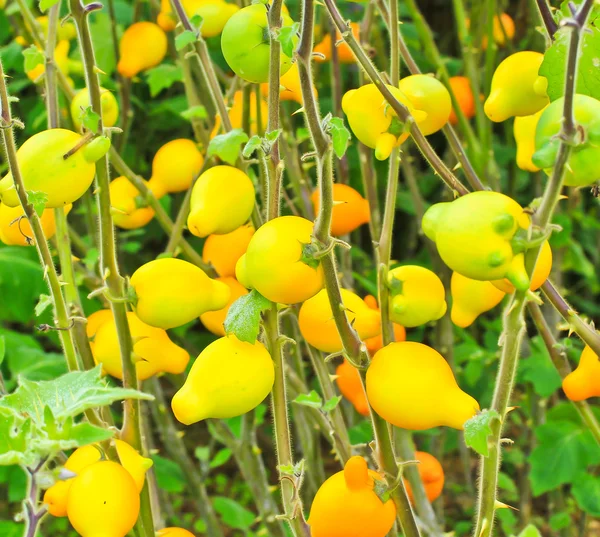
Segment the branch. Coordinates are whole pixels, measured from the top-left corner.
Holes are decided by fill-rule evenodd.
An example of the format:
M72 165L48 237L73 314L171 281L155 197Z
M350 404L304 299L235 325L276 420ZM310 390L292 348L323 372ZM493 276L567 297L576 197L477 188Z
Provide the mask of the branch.
M553 40L556 32L558 30L558 26L551 12L550 6L548 5L547 0L536 0L540 15L550 39Z

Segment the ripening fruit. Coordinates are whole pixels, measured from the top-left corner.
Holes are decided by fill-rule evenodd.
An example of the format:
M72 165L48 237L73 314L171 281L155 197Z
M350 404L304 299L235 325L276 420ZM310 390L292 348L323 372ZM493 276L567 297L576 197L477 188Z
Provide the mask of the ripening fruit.
M355 63L355 58L349 46L343 39L339 31L336 28L336 42L332 44L331 35L329 32L324 35L322 41L315 46L313 52L318 54L313 55L313 59L318 62L322 62L331 61L334 46L336 48L339 62L344 64ZM353 36L358 40L359 38L360 24L352 21L350 24Z
M187 222L190 231L194 236L205 237L211 234L227 234L233 232L248 221L254 208L255 200L255 190L251 179L246 173L232 166L221 165L209 169L200 176L193 187L190 205L190 212Z
M256 98L253 93L250 97L249 133L246 133L250 136L255 135L263 135L268 121L268 104L264 99L260 99L260 123L257 113L257 107ZM229 118L233 129L239 129L244 127L243 122L244 99L242 90L234 93L234 95L228 113ZM218 134L221 126L221 119L219 114L216 114L214 127L211 133L211 139Z
M68 497L67 511L69 520L75 530L83 537L125 537L134 526L138 517L140 506L140 498L134 481L130 474L119 464L109 461L101 461L88 466L73 480Z
M203 164L203 157L197 146L191 139L175 139L163 145L154 156L152 163L152 175L149 184L158 197L159 193L173 193L186 191L192 186L192 182L199 174Z
M247 289L242 285L233 277L219 277L215 280L222 282L228 286L230 290L230 297L228 302L225 307L219 310L206 312L200 315L200 320L207 329L214 334L220 336L225 336L225 330L223 325L230 307L238 298L248 293Z
M383 502L375 491L376 483L384 480L377 472L368 469L366 460L359 456L353 456L346 463L343 471L338 472L326 480L319 489L313 501L308 521L312 537L385 537L394 525L396 510L393 500L389 499Z
M443 488L445 478L443 469L439 461L432 455L426 452L420 451L415 451L415 458L421 463L417 467L421 479L423 483L428 500L432 502L440 496ZM405 488L411 504L415 504L411 486L408 480L404 479Z
M578 366L575 370L565 377L562 384L563 390L567 397L572 401L581 401L593 397L600 396L600 361L598 357L589 346L586 346L582 352Z
M229 233L219 235L215 234L209 235L204 243L202 255L203 261L212 265L220 276L235 276L235 270L236 264L239 259L246 251L249 243L254 233L254 227L250 224L246 224Z
M296 61L292 66L280 79L280 101L294 101L302 105L303 101L298 64ZM261 84L261 94L268 99L269 85L265 83L266 84ZM316 98L318 94L316 87L313 84L313 92Z
M375 150L375 157L379 160L384 160L388 158L395 147L399 147L408 137L409 133L385 99L375 84L367 84L357 89L346 92L342 100L342 108L347 117L351 130L361 143ZM416 122L423 122L426 118L426 114L414 108L408 97L397 88L387 84L388 89L397 100L406 106Z
M95 161L104 156L110 147L110 140L104 136L98 137L78 149L66 158L63 157L80 144L83 136L72 131L64 129L49 129L36 134L29 138L17 151L18 163L26 191L43 192L49 197L45 208L55 208L70 204L80 198L88 189L92 183L95 175ZM19 203L11 171L0 182L0 196L2 203L15 208Z
M463 76L456 76L454 77L450 77L449 82L455 97L463 113L467 119L474 117L475 113L475 98L468 78ZM452 125L458 124L458 117L453 109L450 114L449 121Z
M144 21L135 23L125 30L120 42L120 60L117 66L117 70L123 76L127 78L132 78L141 72L156 66L161 63L167 52L167 37L164 31L157 25L151 22Z
M389 344L375 354L367 371L366 380L366 389L369 402L374 411L387 421L398 427L411 430L423 430L446 425L462 431L464 423L479 411L479 403L459 388L449 365L438 352L424 344L413 342L398 342Z
M525 267L524 253L517 243L512 240L530 226L530 217L516 201L501 193L489 191L479 191L470 193L451 202L438 203L428 209L422 220L422 228L426 236L435 242L441 258L452 270L472 279L487 281L508 278L517 289L524 290L529 288L530 282Z
M326 290L322 289L314 296L303 303L299 311L298 320L300 331L304 339L311 345L322 352L333 353L341 351L343 347L333 316L332 310ZM381 320L378 312L368 307L360 297L349 290L341 289L341 295L347 318L357 332L361 340L378 335L381 331Z
M497 288L492 282L475 280L466 277L454 271L451 280L451 290L453 302L451 312L451 319L454 324L460 327L465 328L471 325L476 319L481 314L492 309L500 303L505 296L505 292Z
M416 109L426 113L425 119L417 122L418 127L425 136L435 133L444 127L448 122L452 108L451 98L449 92L443 84L433 76L422 74L408 76L400 80L399 87L400 91L407 97Z
M334 183L333 188L333 196L334 204L332 213L331 232L332 236L341 236L350 233L362 225L368 223L370 219L370 209L368 200L362 197L360 193L353 188L347 185L339 183ZM311 199L315 213L318 213L320 206L320 193L318 189L313 192Z
M101 96L102 121L104 127L111 127L115 125L119 118L119 107L116 98L112 92L104 88L100 88ZM91 106L88 89L84 88L76 93L71 103L70 107L71 117L76 131L81 131L82 127L81 116L87 108Z
M535 151L535 141L536 129L540 118L545 108L534 114L529 116L515 117L513 131L517 149L516 162L518 167L525 171L536 172L541 169L533 163L532 158Z
M123 229L135 229L140 228L148 224L153 218L155 214L153 209L148 206L139 206L138 200L143 203L144 201L140 193L137 189L125 176L121 176L112 180L109 185L111 204L111 212L115 225ZM155 197L161 198L160 191ZM148 187L152 190L150 183Z
M509 56L499 64L493 76L491 84L491 92L484 105L485 113L491 121L500 122L514 116L528 116L534 114L542 109L548 104L549 100L546 93L547 81L544 77L539 77L538 72L544 57L541 53L529 51L521 51Z
M63 20L56 29L58 40L66 40L68 41L74 39L77 35L75 25L71 22ZM36 23L41 27L44 37L48 37L48 26L49 20L48 16L40 16L35 18ZM30 44L23 36L16 36L15 41L22 46L26 46ZM32 30L28 21L24 21L25 25L30 32ZM6 0L3 0L0 4L0 8L4 8L6 4Z
M21 206L11 207L0 203L0 241L6 245L19 246L26 246L35 244L32 230L28 220ZM40 219L45 238L49 239L53 237L56 231L56 224L55 220L54 209L44 209ZM73 205L69 204L62 209L67 215L70 211Z
M383 333L382 333L372 338L365 339L364 342L371 355L372 355L383 347ZM394 337L394 341L406 341L406 329L401 325L396 323L392 323ZM364 300L368 307L380 313L380 310L378 306L377 299L371 295L367 295Z
M542 246L531 280L529 290L534 291L540 288L550 275L552 267L553 257L551 248L548 241L545 241ZM491 282L495 287L508 294L514 293L515 289L508 279L504 279L502 280L495 280Z
M136 295L135 311L139 319L151 326L168 329L183 325L197 318L206 311L215 311L224 308L229 299L229 288L224 283L211 279L198 267L188 262L173 258L160 258L147 263L135 271L131 278L130 283Z
M226 23L233 14L239 10L238 6L232 3L227 3L221 0L184 0L182 4L187 15L190 19L195 15L202 17L202 23L200 30L202 37L213 37L220 34ZM165 31L171 31L175 28L177 21L176 15L172 12L171 5L169 0L161 0L161 10L158 16L157 21L158 25Z
M194 363L184 384L172 399L172 408L176 418L183 424L188 425L209 418L225 419L242 415L254 409L269 395L274 382L274 366L271 356L263 344L257 341L253 344L238 340L234 335L221 338L210 344L203 350Z
M164 330L150 326L139 319L134 313L128 311L127 316L133 342L133 359L136 365L137 376L139 380L144 380L162 372L177 374L184 372L189 360L189 354L182 348L173 343ZM112 317L97 327L96 332L93 337L92 353L96 363L101 364L104 372L116 378L123 379L123 373L117 327Z
M196 537L190 532L182 528L172 527L168 527L170 528L165 528L156 532L156 537Z
M113 315L111 309L101 309L89 315L87 319L86 332L88 338L93 338L101 325L113 319Z
M447 307L445 300L445 292L442 282L436 274L426 268L414 265L408 265L392 269L388 275L391 295L390 306L390 316L392 321L406 327L415 327L439 319L445 314Z
M357 412L364 416L369 416L369 407L367 399L360 377L360 372L350 363L345 359L336 369L336 382L341 394L353 405Z
M515 25L513 19L506 13L502 13L499 18L496 14L493 19L493 40L499 47L503 47L507 41L511 41L514 37L515 33ZM485 33L482 37L481 49L485 51L488 45L487 25L485 29L486 35ZM468 18L466 21L468 28L470 25L470 21Z
M295 216L284 216L270 220L257 230L250 241L246 253L239 260L236 266L236 278L245 286L254 288L265 297L273 302L284 304L293 304L305 301L318 293L324 286L322 266L313 259L303 259L305 247L310 244L314 224L310 220Z
M68 75L70 70L70 61L68 57L70 45L68 40L60 40L57 44L54 54L54 61L56 65L64 75ZM32 82L36 82L45 72L45 63L43 62L34 67L32 70L26 72L27 76ZM67 80L72 84L72 79Z

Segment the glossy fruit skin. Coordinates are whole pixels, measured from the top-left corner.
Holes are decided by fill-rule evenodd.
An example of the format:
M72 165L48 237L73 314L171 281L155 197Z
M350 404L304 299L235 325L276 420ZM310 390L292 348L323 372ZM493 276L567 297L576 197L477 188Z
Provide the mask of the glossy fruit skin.
M172 527L168 527L170 528L165 528L157 531L156 536L159 537L196 537L190 532L182 528Z
M138 379L143 380L162 372L177 374L184 372L189 361L189 354L182 348L173 343L164 330L150 326L142 321L133 312L128 312L127 317L133 341L133 358L136 362L136 368ZM116 378L123 379L123 374L117 329L114 320L111 318L98 326L91 346L95 362L102 365L104 372Z
M312 537L384 537L392 528L396 514L396 509L392 500L382 502L373 489L376 481L383 480L378 473L368 469L367 462L361 456L353 456L346 463L343 471L338 472L326 480L319 489L313 501L308 521Z
M227 234L212 234L207 237L204 244L202 255L203 261L212 265L220 276L235 276L235 267L238 260L246 251L249 243L254 233L254 227L250 224L246 224Z
M206 312L200 315L200 319L204 326L212 333L219 336L225 336L225 330L223 325L230 307L238 298L248 293L247 289L242 285L233 277L229 276L225 277L219 277L215 279L225 284L230 288L230 297L228 302L225 307L219 310Z
M161 63L167 52L167 37L164 31L157 25L151 22L144 21L135 23L125 30L120 42L120 60L117 66L118 73L127 78L132 78L141 72L156 66Z
M319 264L317 268L313 268L301 260L303 253L303 245L310 244L313 227L313 222L297 216L282 216L269 221L257 230L249 243L247 251L240 259L236 267L236 276L242 285L247 283L265 297L273 302L284 304L293 304L305 301L318 293L324 286L322 266ZM245 266L243 272L245 276L240 279L237 267L241 265Z
M268 112L268 107L267 102L263 99L260 100L260 109L261 127L259 130L256 98L250 98L250 119L249 124L250 128L248 134L249 136L256 135L263 135L267 124ZM233 129L243 128L243 91L237 91L234 94L228 113L229 118ZM221 126L221 119L218 113L215 117L215 124L211 135L211 139L218 134Z
M304 302L299 311L298 320L300 331L304 339L311 345L322 352L331 353L339 352L344 348L334 320L332 310L326 290L322 289L319 293ZM368 307L358 295L346 289L340 289L343 303L346 310L347 318L357 332L361 340L374 337L381 332L381 322L379 313Z
M476 108L475 98L468 78L463 76L456 76L449 79L450 86L461 109L466 118L469 119L475 116ZM452 125L458 124L458 119L454 110L451 110L449 121Z
M192 186L192 181L198 177L204 161L202 154L193 140L186 139L175 139L163 145L154 156L152 163L152 176L148 184L157 193L174 193L186 191Z
M80 143L81 135L67 129L53 129L43 131L32 136L18 149L17 154L20 171L27 191L46 192L48 199L46 208L56 208L71 204L82 196L92 184L95 174L95 161L102 157L109 149L110 143L100 155L96 152L92 142L85 145L66 159L62 157ZM20 204L10 171L0 182L0 197L3 203L12 208Z
M333 184L333 198L334 202L344 202L339 204L334 205L332 213L331 232L332 236L341 236L350 233L362 225L370 222L370 211L369 202L357 191L348 185L339 183ZM315 214L318 214L320 207L320 193L318 189L312 193L311 198Z
M183 325L195 319L207 311L215 311L224 308L229 299L229 288L224 283L211 279L198 267L188 262L173 258L161 258L147 263L135 271L131 278L130 283L137 296L135 311L140 320L154 327L168 329Z
M581 401L593 397L600 396L600 361L598 357L589 346L586 346L582 352L578 366L575 370L565 377L562 384L563 390L566 396L572 401Z
M535 291L540 288L550 275L552 269L553 257L552 251L548 241L545 241L542 246L536 265L535 269L531 278L530 291ZM505 293L510 294L516 290L507 278L502 280L495 280L491 282L494 286Z
M86 329L86 333L88 338L93 338L97 332L101 325L109 321L113 320L112 310L108 309L101 309L89 315L87 320Z
M600 168L597 163L600 156L600 101L589 96L577 94L574 98L574 110L575 122L585 134L585 142L573 147L566 165L566 171L563 185L577 187L589 186L600 179ZM550 104L543 112L537 124L535 139L535 145L536 151L532 158L534 164L545 170L547 174L551 175L551 169L555 164L560 142L558 138L562 123L562 111L564 107L564 98L560 98Z
M174 396L171 405L176 418L183 424L188 425L209 418L225 419L242 415L254 409L270 394L274 381L274 366L270 355L265 346L259 341L252 344L238 340L235 336L231 335L216 340L205 348L195 361L184 384Z
M394 148L400 146L409 136L409 132L389 132L392 127L392 119L397 117L375 84L367 84L357 89L346 92L342 100L342 108L347 117L351 130L361 143L375 150L375 157L379 160L386 160ZM396 99L407 107L416 122L426 120L426 114L414 108L408 97L397 88L390 85L385 85Z
M264 4L258 3L243 8L233 15L227 22L221 34L221 46L224 58L231 69L241 78L249 82L262 83L268 82L269 70L270 43L268 36L268 10ZM280 64L280 71L283 76L292 66L292 59L285 55L282 50ZM290 17L282 13L283 27L293 26L293 22Z
M536 129L540 118L545 108L532 115L528 116L515 117L513 128L513 132L517 148L517 154L516 158L517 166L524 171L536 172L541 169L533 163L532 158L535 151L535 141Z
M233 232L248 221L254 208L255 200L255 190L251 178L242 171L232 166L221 165L209 169L200 176L193 187L190 206L190 212L187 222L190 232L194 235L200 237L206 237L211 234L227 234Z
M221 0L184 0L182 4L187 15L190 18L197 14L202 17L202 25L200 29L202 37L213 37L221 33L226 23L233 14L240 9L237 5L225 2ZM169 0L161 0L161 10L158 16L157 21L158 25L166 32L171 31L175 28L177 21L177 17L172 11Z
M313 56L314 60L318 62L326 62L331 60L333 53L333 48L336 48L339 62L343 64L350 64L356 61L351 49L346 42L342 42L336 47L336 43L340 42L343 38L339 30L336 30L336 42L332 43L331 37L330 33L326 33L321 40L315 47L313 52L318 54ZM360 24L352 21L350 24L353 36L358 40L359 38Z
M117 100L112 92L104 88L100 88L101 92L101 99L102 119L104 127L111 127L116 125L119 118L119 108ZM70 105L71 117L77 131L81 131L82 125L80 118L84 110L91 106L89 95L89 91L85 88L76 93Z
M406 327L415 327L439 319L445 314L447 307L445 300L445 292L442 282L436 274L426 268L415 265L407 265L392 269L388 274L388 281L391 289L390 316L392 321Z
M380 334L372 338L365 339L364 342L371 356L383 347L383 334ZM394 341L406 341L406 329L401 325L397 323L392 323L393 327ZM364 300L368 307L377 311L380 312L376 298L371 295L367 295Z
M416 109L424 112L427 114L424 120L417 122L418 127L425 136L435 133L442 129L448 122L452 108L452 104L449 92L443 84L433 76L418 74L405 77L400 80L399 87L400 91L408 98Z
M545 107L549 101L546 93L547 81L538 75L539 68L543 60L543 54L530 51L521 51L511 55L501 62L497 68L492 78L491 91L484 105L484 110L488 118L494 122L501 122L513 116L528 116L534 114Z
M21 206L11 207L0 203L0 241L6 245L19 246L27 246L35 244L32 230ZM54 235L56 231L56 223L53 209L44 209L40 219L45 238L50 240ZM63 209L66 215L70 212L72 205L70 204ZM14 221L20 217L24 217L19 221ZM28 242L27 238L31 238L31 242Z
M435 242L442 260L453 270L471 279L487 281L508 278L518 290L527 290L530 284L529 277L525 270L523 253L514 250L511 242L516 233L529 227L530 219L519 204L504 194L490 191L479 191L470 193L451 202L436 204L429 208L423 217L422 226L425 235Z
M505 296L505 292L497 288L492 282L475 280L466 277L454 271L451 280L451 291L453 300L451 312L451 320L457 326L465 328L471 325L476 319L481 314L492 309L500 303Z
M345 359L336 369L336 383L341 394L353 405L357 412L364 416L368 416L370 412L367 398L361 383L359 371Z
M432 455L426 452L420 451L415 451L415 458L421 463L416 466L423 482L428 500L432 502L440 496L443 489L445 478L443 469L439 461ZM404 483L410 502L414 505L414 499L410 483L407 479L403 479Z
M140 498L134 481L130 474L119 464L109 461L101 461L88 466L74 479L68 496L67 513L72 526L82 537L124 537L134 526L138 517L140 506Z
M367 397L373 410L383 418L398 427L411 430L423 430L441 426L448 426L462 431L464 423L479 411L479 403L459 388L449 365L437 351L423 344L414 342L396 342L388 345L375 354L367 371L366 380Z
M123 229L137 229L146 225L153 219L155 214L153 209L150 206L138 208L136 200L141 195L137 188L124 176L120 176L112 180L109 185L111 204L111 211L115 225ZM157 195L157 199L163 196Z

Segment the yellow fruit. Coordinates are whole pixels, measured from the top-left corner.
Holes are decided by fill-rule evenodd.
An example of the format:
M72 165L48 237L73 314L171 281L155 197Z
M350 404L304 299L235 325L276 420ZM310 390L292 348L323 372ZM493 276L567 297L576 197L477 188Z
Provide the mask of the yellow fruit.
M248 293L247 289L243 286L233 277L220 277L215 279L222 282L230 288L230 297L228 302L225 307L219 310L206 312L200 316L200 320L207 329L214 334L220 336L225 336L225 331L223 325L230 307L238 298Z
M260 99L260 124L257 112L257 105L255 95L250 95L250 111L249 122L250 132L246 133L250 136L257 134L263 136L268 120L268 104L264 99ZM243 128L243 122L244 100L242 91L238 91L234 93L232 102L228 111L228 115L233 129ZM217 114L215 118L215 124L211 135L211 139L218 134L221 126L221 117Z
M274 368L271 356L263 344L258 341L252 344L238 340L235 336L231 335L219 339L207 346L195 361L184 384L172 399L172 408L176 418L182 423L188 425L209 418L226 419L244 414L254 409L269 395L274 382Z
M338 183L333 184L333 200L337 203L333 206L331 228L331 235L338 236L344 235L353 231L362 225L370 221L370 208L368 200L362 197L360 193L348 185ZM316 214L318 213L320 206L320 195L319 190L315 190L311 196L311 200Z
M392 269L387 276L391 291L390 314L392 321L406 327L415 327L439 319L445 314L447 307L445 300L445 292L442 282L436 274L426 268L414 265L408 265Z
M292 65L289 71L281 76L280 81L280 101L294 101L302 105L303 103L298 63L297 62ZM269 83L261 84L261 93L266 98L268 97L269 89ZM313 86L313 92L316 98L318 94L316 87Z
M368 416L370 412L368 402L361 381L359 371L345 359L336 369L336 383L342 395L353 405L357 412L364 416Z
M383 334L380 334L372 338L368 338L364 342L371 356L384 346L383 338ZM406 341L406 331L404 327L397 323L392 323L393 327L393 331L394 341ZM376 310L380 316L380 310L378 306L377 299L371 295L367 295L364 299L365 303L372 309Z
M566 396L572 401L581 401L592 397L596 397L600 396L600 361L598 357L589 346L586 346L583 351L577 368L566 376L563 381L562 386Z
M196 537L192 533L182 528L171 527L169 528L165 528L157 531L157 537Z
M167 37L163 30L156 24L149 22L137 22L126 29L120 41L120 60L117 67L118 72L123 76L127 78L132 78L142 71L152 68L161 63L167 52Z
M448 123L452 109L452 104L450 94L444 85L434 77L428 75L419 74L406 77L400 80L399 87L400 91L407 97L415 108L426 113L425 119L417 122L418 127L425 136L432 134L440 130Z
M0 203L0 241L6 245L21 246L26 246L35 244L32 230L21 206L9 207ZM44 209L40 219L45 238L50 239L55 235L56 228L55 218L53 209ZM66 215L70 212L72 205L70 204L63 209Z
M143 380L162 372L177 374L184 372L189 361L189 354L182 348L173 343L164 330L150 326L141 321L133 312L127 312L127 318L134 345L132 358L135 362L138 379ZM112 318L99 325L97 329L94 338L92 349L94 360L103 367L103 372L120 379L124 378L117 330L114 320Z
M86 333L89 338L93 338L101 325L113 319L112 311L109 309L103 309L95 312L88 316L88 321L86 327Z
M476 414L479 409L478 402L459 388L449 365L439 353L430 347L417 342L396 342L388 345L375 354L367 371L366 380L366 389L369 402L374 411L387 421L398 427L411 430L423 430L439 426L448 426L461 430L465 422Z
M140 506L139 494L134 481L130 474L119 464L109 461L101 461L88 466L74 479L69 492L67 508L68 517L74 529L83 537L125 537L134 526L138 517Z
M162 258L147 263L135 271L131 278L130 282L137 298L135 309L136 313L141 320L151 326L167 329L180 326L197 318L206 311L215 311L224 308L229 299L229 289L224 283L211 279L198 267L188 262L173 258Z
M237 5L219 0L184 0L182 4L187 16L190 18L197 14L202 17L201 35L204 37L213 37L220 34L226 23L233 14L240 9ZM170 31L175 28L177 21L176 15L172 12L171 5L169 0L161 0L161 11L158 16L157 21L158 25L165 31Z
M54 60L57 66L63 74L68 75L69 73L69 60L68 56L70 45L68 40L60 40L57 44L54 54ZM41 63L31 70L26 73L29 79L34 82L40 78L45 72L45 63Z
M531 281L529 289L535 291L540 288L550 275L552 267L553 258L551 249L548 241L545 241L540 252ZM491 282L495 287L508 294L513 293L515 289L508 279L501 280L495 280Z
M164 144L155 155L152 164L152 175L149 184L156 193L174 193L188 190L192 185L193 180L197 178L203 164L204 159L196 144L190 139L177 139Z
M505 293L494 286L491 282L474 280L466 277L456 272L453 272L451 282L451 290L453 301L451 312L451 320L456 325L464 328L470 326L480 314L492 309L501 302L505 295Z
M323 289L313 297L305 301L300 309L298 320L301 333L303 337L310 345L323 352L331 353L340 352L344 348L337 330L327 292ZM341 294L347 318L362 340L376 336L381 332L381 322L379 312L368 307L360 297L349 290L341 289Z
M119 116L119 107L116 98L112 92L101 87L101 99L102 119L104 127L112 127L117 123ZM91 105L89 95L89 91L85 88L76 93L71 103L70 109L72 120L77 131L81 131L82 125L80 118L83 112Z
M136 229L145 226L153 219L155 214L153 209L148 206L138 208L137 198L142 199L140 193L134 185L125 177L122 176L112 180L109 186L111 203L111 211L115 225L123 229ZM162 197L157 194L157 198Z
M254 233L254 228L251 224L247 224L240 227L230 233L220 235L212 234L207 237L203 247L202 257L204 262L209 263L213 266L220 276L235 276L235 267L238 260L246 251L249 243Z
M251 215L254 208L255 198L254 186L250 178L242 171L231 166L214 166L202 174L198 179L193 188L190 206L190 212L187 223L191 233L199 237L205 237L211 234L226 234L232 232L247 222Z
M333 53L333 48L336 48L339 62L343 64L355 63L355 59L354 54L347 43L343 39L338 29L336 31L336 40L334 44L332 42L330 33L326 33L320 42L314 47L314 61L321 62L325 62L331 60ZM350 22L350 25L353 36L358 40L360 39L360 24L356 22Z
M513 130L517 149L516 161L519 168L526 171L532 172L536 172L541 169L532 162L532 157L535 151L535 137L537 124L545 108L532 115L528 116L515 117Z

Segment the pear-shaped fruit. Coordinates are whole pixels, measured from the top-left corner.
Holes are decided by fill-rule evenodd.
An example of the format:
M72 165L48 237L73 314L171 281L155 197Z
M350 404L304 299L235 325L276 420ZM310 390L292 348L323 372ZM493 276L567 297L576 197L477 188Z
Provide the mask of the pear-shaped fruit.
M137 229L146 225L154 218L155 212L150 206L139 206L138 200L144 201L138 189L124 176L113 179L109 185L111 204L111 211L115 225L123 229ZM163 195L161 191L156 197L159 198Z
M117 69L121 75L127 78L132 78L142 71L149 69L161 63L167 52L167 47L168 43L166 34L159 26L151 22L144 21L135 23L125 30L120 42L120 60L118 64Z
M417 468L421 479L423 483L428 500L432 502L440 496L443 489L445 478L444 472L441 464L434 456L426 452L420 451L415 451L415 459L419 461ZM408 479L403 479L404 483L409 500L414 504L414 499L412 489Z
M370 219L370 209L368 201L362 197L360 193L353 188L347 185L339 183L333 184L333 195L334 205L332 213L331 234L335 236L339 236L347 234L353 231L362 225L368 223ZM316 189L311 196L315 213L318 213L320 206L320 193Z
M238 340L234 335L221 338L207 346L196 359L184 384L172 399L172 408L176 418L183 424L188 425L209 418L227 419L247 413L260 404L270 394L274 381L274 365L269 353L263 344L257 341L253 344Z
M152 176L148 184L159 198L159 193L174 193L188 190L192 185L193 180L197 177L202 167L204 159L196 144L192 140L181 138L165 143L156 153L152 162Z
M389 344L375 354L367 371L366 382L367 397L372 408L383 418L398 427L411 430L423 430L439 426L448 426L461 430L465 422L476 414L479 409L477 401L459 388L449 365L438 352L424 344L413 342L400 342Z
M530 290L535 291L541 287L550 275L552 269L553 257L552 251L549 242L545 241L543 244L539 254L533 274L531 277ZM493 280L491 283L497 288L505 293L509 294L513 293L515 289L511 282L507 279L501 280Z
M230 293L229 289L224 283L211 279L198 267L188 262L173 258L162 258L147 263L135 271L130 280L131 285L136 295L136 301L135 310L140 320L152 326L167 329L177 327L194 320L207 311L214 311L222 309L228 302Z
M481 314L492 309L500 303L506 294L491 283L492 282L473 280L453 271L451 280L451 290L453 302L451 312L451 319L454 324L463 328L470 326L476 319Z
M32 230L28 220L21 206L11 207L0 203L0 241L6 245L19 246L27 246L35 244ZM56 229L56 223L53 209L44 209L40 218L41 225L46 239L50 239L54 236ZM66 215L70 212L72 205L70 204L63 209Z
M518 167L523 170L531 172L538 172L541 168L535 165L532 159L535 149L535 143L536 129L540 118L545 108L536 113L528 116L515 117L513 131L517 149L516 162Z
M200 315L200 320L207 329L214 334L220 336L225 336L224 324L230 307L238 298L248 293L247 289L242 285L233 277L218 277L216 280L226 284L230 290L230 297L228 302L225 307L219 310L206 312Z
M563 390L568 398L572 401L581 401L592 397L596 397L600 396L600 359L589 346L586 346L582 352L578 366L575 370L565 377L562 384Z
M361 415L368 416L370 412L367 399L360 377L359 371L345 359L336 369L336 382L341 394L348 400Z
M383 337L383 333L378 335L364 340L365 345L371 354L372 355L382 348L384 346ZM401 325L397 323L392 323L393 329L394 341L406 341L406 329ZM371 295L367 295L364 299L365 302L370 308L375 310L380 314L380 310L378 306L377 299Z
M102 121L104 127L111 127L115 125L119 118L119 107L116 98L112 92L104 88L100 88L101 94L101 99ZM70 108L72 121L77 131L81 131L82 126L81 117L84 111L91 106L88 89L85 88L78 91L71 102Z
M235 272L236 264L239 259L246 251L249 243L254 233L254 228L251 224L247 224L240 227L230 233L218 235L216 234L209 235L206 239L203 248L202 255L203 261L212 265L220 276L224 277L229 276L235 276Z

